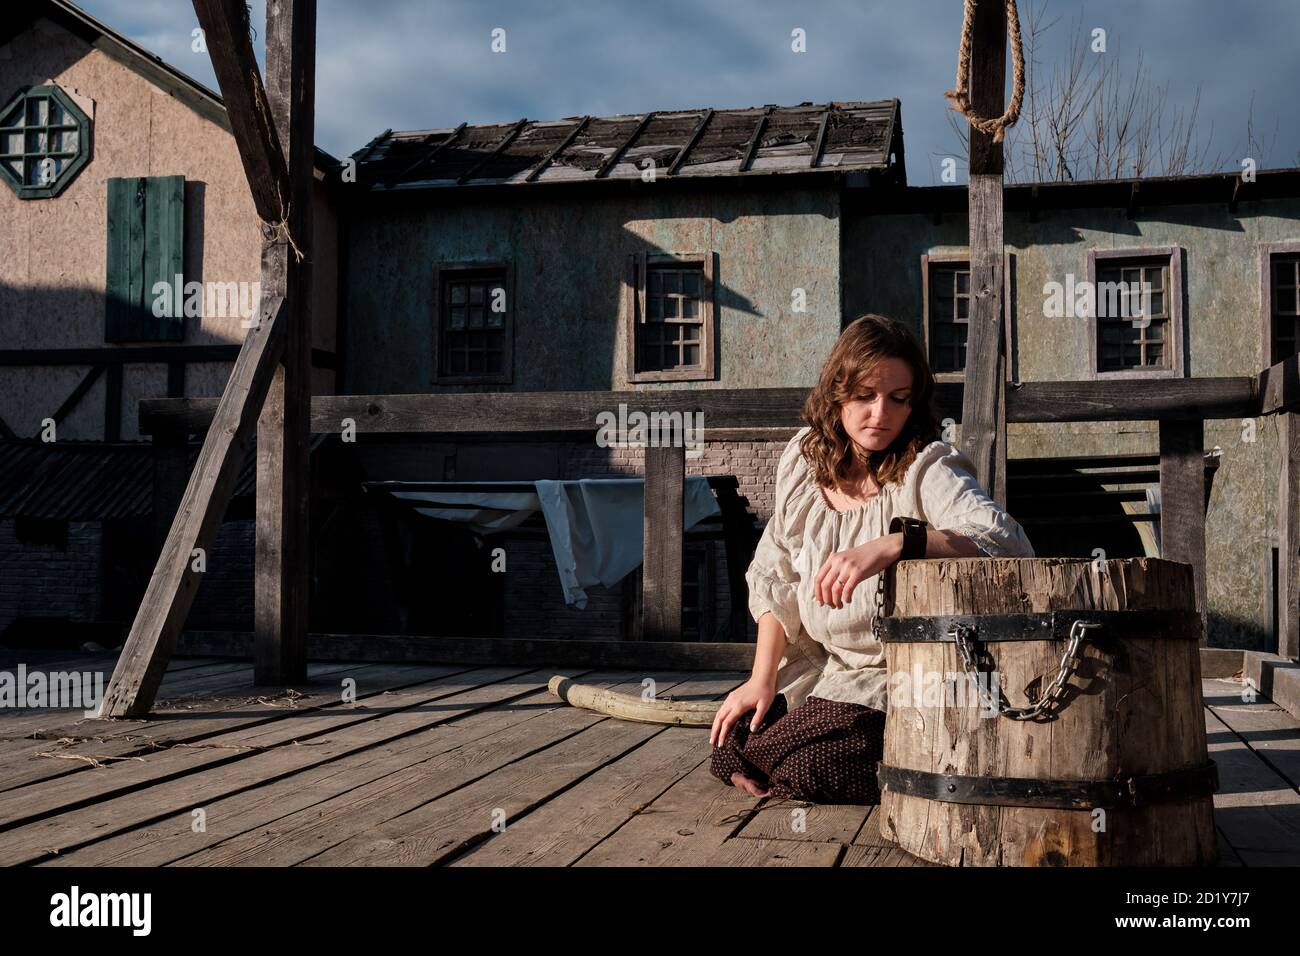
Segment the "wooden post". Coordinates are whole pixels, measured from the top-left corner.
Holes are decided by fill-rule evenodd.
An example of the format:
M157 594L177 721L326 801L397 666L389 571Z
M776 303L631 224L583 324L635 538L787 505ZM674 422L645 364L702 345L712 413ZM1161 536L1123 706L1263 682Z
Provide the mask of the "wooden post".
M148 714L198 587L201 568L206 568L206 552L214 539L255 432L257 413L261 406L283 343L282 299L264 300L257 328L250 331L236 361L136 617L101 705L100 717L132 717Z
M283 290L290 286L286 259L285 278L278 287L263 288L259 315L243 342L133 625L102 703L99 715L109 718L148 714L198 587L199 575L206 566L206 551L215 536L254 435L258 417L284 351L287 320ZM284 207L290 200L288 170L250 43L247 7L239 0L194 0L194 8L204 33L258 215L266 223L276 223L303 210ZM303 16L314 26L314 0L300 0L292 9L295 18ZM285 15L284 0L271 0L277 17ZM305 70L305 87L310 88L311 70ZM300 175L312 176L310 165ZM308 239L297 235L300 246Z
M283 238L264 247L262 261L262 295L283 295L287 301L285 351L270 387L258 426L257 449L254 679L256 684L285 684L305 680L310 550L309 546L311 319L311 258L316 0L270 0L267 9L266 38L266 92L279 143L284 150L290 184L288 229L302 261Z
M185 491L189 475L187 435L183 432L160 432L151 436L152 444L152 508L155 546L161 551Z
M1281 440L1279 444L1280 466L1279 493L1277 515L1278 572L1278 654L1292 660L1300 659L1300 412L1281 412L1279 418Z
M1204 422L1199 420L1170 421L1161 419L1159 426L1160 541L1162 558L1189 563L1193 569L1197 607L1202 619L1201 643L1205 645L1207 638L1205 626L1206 606L1205 489Z
M721 510L731 608L729 621L730 641L745 641L748 633L748 587L745 575L754 553L756 544L752 521L748 515L738 492L738 482L734 476L727 476L730 480L725 482L715 481L714 490Z
M1004 260L1003 229L1003 147L990 136L969 125L969 169L968 204L972 302L968 336L962 418L962 445L975 468L976 479L993 494L1004 485L997 474L999 429L1005 413L1003 399L1003 282ZM982 3L975 7L971 51L970 99L973 110L981 116L999 117L1004 110L1006 39L1006 10L1002 3Z
M685 449L683 440L666 447L646 447L645 453L643 560L643 639L653 641L680 641L682 620L682 584L684 504Z

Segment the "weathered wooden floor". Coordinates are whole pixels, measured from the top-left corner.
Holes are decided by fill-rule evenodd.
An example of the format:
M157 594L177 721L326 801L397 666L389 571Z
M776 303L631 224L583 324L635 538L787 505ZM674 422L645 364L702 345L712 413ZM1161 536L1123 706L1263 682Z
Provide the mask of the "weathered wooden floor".
M756 798L720 783L708 773L708 730L633 724L560 704L545 688L555 669L359 664L312 664L309 684L293 690L252 688L250 663L178 658L170 669L150 720L85 721L79 711L0 710L0 864L90 865L695 865L930 866L881 840L871 807L828 807ZM1270 702L1241 703L1239 683L1204 682L1209 745L1222 777L1216 812L1223 865L1300 864L1300 724ZM745 677L736 673L664 673L655 675L659 694L690 700L720 699ZM0 650L0 669L100 670L106 683L115 657L111 654L64 656ZM643 673L567 671L584 682L640 693ZM355 681L356 704L342 702L344 682ZM806 812L803 833L792 826L799 808Z

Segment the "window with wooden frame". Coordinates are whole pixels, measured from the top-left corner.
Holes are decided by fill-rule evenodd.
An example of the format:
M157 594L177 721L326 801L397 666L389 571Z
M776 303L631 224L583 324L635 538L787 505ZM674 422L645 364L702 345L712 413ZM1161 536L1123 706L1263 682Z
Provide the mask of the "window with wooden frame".
M90 153L90 119L57 85L39 85L27 88L14 95L0 111L0 176L21 199L52 198L64 189L88 161Z
M697 380L712 380L715 376L714 350L715 330L714 274L714 252L665 254L639 253L628 256L627 273L624 285L628 382Z
M1088 255L1088 279L1096 296L1093 313L1089 318L1089 372L1095 378L1181 377L1184 373L1182 353L1182 273L1181 250L1177 246L1113 250L1091 250Z
M1260 244L1261 332L1260 358L1262 367L1269 367L1300 352L1300 240Z
M972 296L969 259L965 253L932 253L921 256L923 297L923 331L928 359L936 381L962 381L964 377ZM1011 289L1011 255L1006 254L1003 266L1004 281L1003 310L1005 346L1008 351L1004 367L1007 380L1012 380Z
M511 262L447 262L435 264L434 273L434 314L433 318L435 377L436 384L511 383L513 376L513 268Z

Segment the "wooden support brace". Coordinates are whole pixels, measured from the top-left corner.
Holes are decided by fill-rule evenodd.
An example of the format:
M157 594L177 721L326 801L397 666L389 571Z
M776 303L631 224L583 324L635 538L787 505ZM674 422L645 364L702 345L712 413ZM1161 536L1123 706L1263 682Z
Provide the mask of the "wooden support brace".
M249 331L222 396L152 576L100 708L102 717L132 717L149 712L200 582L197 558L205 555L216 534L254 434L256 421L284 343L283 299L264 300L257 328Z
M218 80L259 218L270 223L278 223L283 219L290 191L288 168L249 37L248 11L243 0L193 0L193 5L204 34L214 72Z
M51 417L56 424L61 423L66 416L76 407L104 371L105 367L101 365L91 366L91 368Z

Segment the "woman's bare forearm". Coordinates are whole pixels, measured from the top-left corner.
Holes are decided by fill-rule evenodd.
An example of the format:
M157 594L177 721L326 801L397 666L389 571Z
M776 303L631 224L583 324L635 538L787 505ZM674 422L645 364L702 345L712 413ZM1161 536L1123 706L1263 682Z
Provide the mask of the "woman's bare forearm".
M761 681L775 687L780 660L784 655L788 642L784 628L774 614L769 611L763 614L758 622L758 634L752 675L752 679Z
M973 540L955 531L929 529L927 534L925 558L953 557L981 557L985 554ZM900 531L887 536L895 561L901 555L903 544L903 536Z

